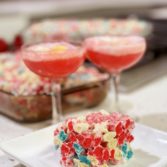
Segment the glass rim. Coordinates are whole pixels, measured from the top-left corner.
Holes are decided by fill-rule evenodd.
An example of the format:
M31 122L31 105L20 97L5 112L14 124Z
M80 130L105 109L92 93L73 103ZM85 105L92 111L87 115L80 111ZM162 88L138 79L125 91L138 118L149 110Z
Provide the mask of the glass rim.
M127 34L121 35L117 34L119 35L106 34L104 35L95 35L86 37L85 40L88 39L89 39L93 38L91 39L96 38L100 38L104 37L117 38L115 37L120 38L131 37L138 38L146 40L146 37L142 36L143 35L133 34Z
M73 46L73 48L68 49L60 53L55 53L61 55L61 54L65 54L67 52L83 51L84 50L82 46L78 44L77 46L77 43L66 41L60 40L62 41L44 41L32 43L28 43L23 45L22 46L20 50L21 50L21 52L37 53L45 54L45 53L49 54L47 53L52 54L56 54L53 52L54 53L47 51L41 51L43 50L39 51L41 50L36 51L38 50L29 49L29 47L37 45L50 43L52 44L56 43L54 44L62 43Z
M104 43L104 46L100 45L98 42L104 41L105 44L105 38L113 39L116 38L119 40L118 43L118 45L112 45L112 39L110 45L111 43L110 49L113 51L118 51L124 49L130 50L133 49L138 50L139 47L141 49L139 50L145 51L147 47L147 45L146 38L142 36L136 35L99 35L101 36L96 36L88 37L85 39L83 44L86 49L89 49L94 48L96 50L95 48L99 48L97 50L103 49L107 49L105 47L109 48L108 47L108 42L106 39L106 46ZM131 38L130 40L128 39L127 40L129 44L127 44L121 43L121 39L123 41L125 38L129 38L127 37ZM96 42L97 41L96 45L95 43L93 44L93 42ZM136 41L134 40L137 39ZM90 45L91 43L92 45Z

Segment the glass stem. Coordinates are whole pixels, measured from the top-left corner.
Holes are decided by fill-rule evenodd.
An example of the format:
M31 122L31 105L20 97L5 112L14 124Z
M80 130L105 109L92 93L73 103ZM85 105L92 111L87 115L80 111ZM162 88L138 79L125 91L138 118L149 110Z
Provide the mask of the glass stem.
M52 120L56 120L59 121L63 120L62 108L62 104L61 91L61 84L57 83L56 81L52 81L51 89L52 89L51 95L52 105Z
M116 112L120 112L119 101L119 75L118 74L114 74L112 75L113 85L114 99L114 104Z

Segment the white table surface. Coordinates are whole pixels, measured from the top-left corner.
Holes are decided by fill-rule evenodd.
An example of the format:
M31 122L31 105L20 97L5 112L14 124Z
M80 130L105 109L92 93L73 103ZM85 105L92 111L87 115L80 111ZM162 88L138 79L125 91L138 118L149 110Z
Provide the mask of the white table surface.
M162 76L155 80L141 87L130 93L125 93L120 95L120 100L128 104L133 104L131 108L131 109L128 110L128 114L134 116L138 116L139 118L139 122L160 130L166 131L167 133L167 73L164 73ZM42 123L28 124L18 124L0 115L0 120L1 124L0 129L0 142L28 133L33 130L37 130L37 129L45 127L49 125L51 121L40 122ZM110 110L112 94L110 92L109 94L105 101L101 104L95 108L91 109L92 110L97 111L100 109L105 109L109 111ZM1 151L0 153L0 166L7 167L11 167L15 166L18 162L12 162L9 160L7 158ZM84 113L90 111L90 108L89 110L85 110L74 113L77 114ZM163 59L163 65L166 65L167 59ZM156 68L153 69L154 72L158 70L158 66L156 64ZM141 70L141 72L143 72L144 73L145 72Z

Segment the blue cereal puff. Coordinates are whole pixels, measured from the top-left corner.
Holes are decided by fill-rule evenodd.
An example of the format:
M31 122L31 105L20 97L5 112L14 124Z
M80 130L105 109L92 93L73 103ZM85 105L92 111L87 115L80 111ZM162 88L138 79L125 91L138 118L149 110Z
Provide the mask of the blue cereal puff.
M80 155L79 156L79 160L83 163L88 164L86 165L91 165L91 161L86 157L88 156Z
M68 137L67 134L63 131L61 131L59 134L59 138L63 143L67 138Z
M124 143L122 147L122 150L125 155L127 153L127 149L128 147L126 143Z
M84 150L78 143L74 143L73 146L75 150L75 151L79 156Z
M130 149L127 153L127 159L128 159L132 158L133 154L133 153Z

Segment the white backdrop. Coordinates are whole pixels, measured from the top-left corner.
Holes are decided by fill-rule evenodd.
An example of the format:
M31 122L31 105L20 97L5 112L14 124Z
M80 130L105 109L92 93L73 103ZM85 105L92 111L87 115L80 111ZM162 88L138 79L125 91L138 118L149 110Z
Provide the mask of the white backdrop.
M6 1L2 0L1 2L0 0L0 14L11 13L24 13L30 15L48 14L51 13L57 14L66 13L77 11L91 10L89 9L109 8L109 7L114 8L123 8L144 7L148 7L163 6L167 5L167 1L165 0L34 0L12 0Z

